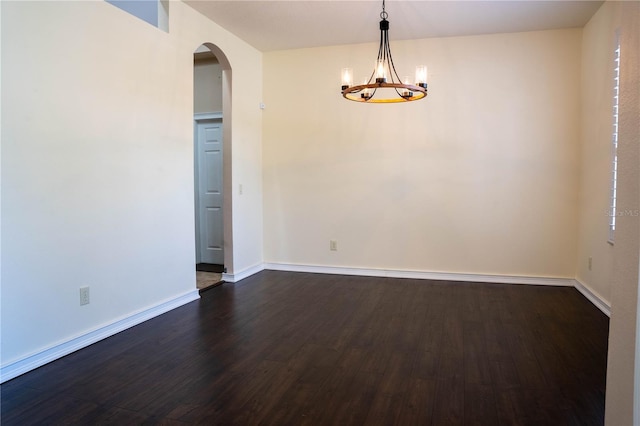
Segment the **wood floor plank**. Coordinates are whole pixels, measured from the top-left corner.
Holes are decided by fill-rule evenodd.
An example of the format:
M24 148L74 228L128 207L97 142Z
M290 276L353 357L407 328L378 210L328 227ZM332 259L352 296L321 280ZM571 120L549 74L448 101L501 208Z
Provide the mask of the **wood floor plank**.
M438 378L437 383L435 397L434 409L432 417L432 425L448 425L452 426L464 424L465 388L463 379L455 376L449 376L449 378Z
M466 321L464 324L464 352L464 375L466 384L477 385L490 385L492 382L491 369L491 357L489 356L484 338L482 323L475 321Z
M465 385L464 398L464 424L470 426L494 425L498 425L498 415L494 390L491 385L479 384L473 384L471 385Z
M202 298L0 385L2 425L57 424L111 424L330 425L553 425L603 425L609 319L573 288L399 279L263 271L238 283L221 285L201 294Z
M417 378L411 378L406 381L406 390L404 400L400 407L394 424L399 426L431 424L432 417L435 404L435 397L437 382L434 380L428 380Z

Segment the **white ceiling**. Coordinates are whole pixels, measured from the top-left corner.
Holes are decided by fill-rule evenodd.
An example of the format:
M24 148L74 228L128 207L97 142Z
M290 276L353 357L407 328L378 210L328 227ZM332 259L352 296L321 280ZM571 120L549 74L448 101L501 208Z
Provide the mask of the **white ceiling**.
M283 1L267 0L255 1L183 0L189 5L259 50L264 51L371 42L377 42L379 38L379 23L382 0L347 1L343 0L289 0ZM584 26L602 4L602 0L571 1L567 0L547 0L497 1L475 0L460 1L450 0L424 0L420 1L398 0L386 0L386 10L389 15L391 41L396 40L542 30Z

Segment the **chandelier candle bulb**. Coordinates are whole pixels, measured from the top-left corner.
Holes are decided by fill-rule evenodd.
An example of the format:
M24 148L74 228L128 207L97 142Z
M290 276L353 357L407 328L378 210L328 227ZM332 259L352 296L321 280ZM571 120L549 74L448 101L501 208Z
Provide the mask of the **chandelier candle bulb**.
M361 97L362 98L366 100L370 99L372 96L372 92L370 88L365 88L362 90ZM364 85L366 85L368 83L368 79L366 78L365 77L363 84Z
M413 92L412 92L407 88L406 87L402 89L401 96L404 98L408 98L412 96L413 96ZM410 85L408 76L405 76L404 79L404 84L408 86L409 85Z
M386 75L385 64L384 60L378 60L376 63L376 82L379 83L385 83L387 79L386 80Z
M351 68L343 68L342 71L342 90L346 89L352 86L353 78L353 73Z
M422 87L426 88L427 86L427 66L421 65L416 67L416 85Z

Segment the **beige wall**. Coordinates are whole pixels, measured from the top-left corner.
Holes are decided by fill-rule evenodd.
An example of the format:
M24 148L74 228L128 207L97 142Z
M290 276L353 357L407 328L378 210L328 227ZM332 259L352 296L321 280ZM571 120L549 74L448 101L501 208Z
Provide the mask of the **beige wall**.
M614 247L607 242L609 237L608 231L612 165L612 139L613 53L615 41L615 31L620 23L615 2L606 2L583 29L582 52L582 130L580 158L581 164L579 214L579 230L576 278L609 305L611 298L611 283ZM590 271L588 260L592 257L592 266Z
M611 306L606 403L606 424L612 426L637 424L638 413L634 424L634 401L637 397L636 385L638 373L636 365L638 290L638 265L640 250L640 229L637 213L640 207L639 169L640 109L639 71L640 59L639 54L640 2L606 2L583 29L581 170L580 181L579 236L578 240L576 278ZM616 31L620 31L621 53L620 109L618 161L618 212L632 212L618 217L614 246L607 243L611 169L613 58ZM588 268L588 257L593 258L592 269Z
M603 23L594 20L594 26L598 26L602 37L610 38L612 32L619 28L621 36L621 69L620 94L618 204L619 210L632 212L618 217L615 244L613 248L613 272L607 281L611 281L611 314L608 361L605 423L610 426L640 424L640 406L636 406L634 415L634 404L640 403L640 372L638 366L638 293L640 250L640 223L637 213L640 208L640 2L607 2L601 11L613 18Z
M429 65L429 98L416 103L389 105L366 105L342 100L339 91L341 67L352 66L357 82L369 72L378 46L370 44L270 52L264 55L264 120L265 262L404 270L574 278L575 263L580 107L580 29L391 42L397 69L412 75L416 61ZM338 241L338 252L329 252L329 239Z
M245 183L244 195L232 198L233 258L230 273L262 262L261 126L262 54L181 2L171 2L168 34L105 2L2 2L2 23L2 46L2 237L1 358L3 367L103 326L195 291L195 251L193 181L193 51L204 42L214 43L226 54L233 72L231 90L239 95L229 111L233 168L229 188L236 182ZM91 286L91 304L79 307L78 288L87 285Z
M196 60L194 63L194 113L222 112L222 69L217 60L213 59L207 60Z

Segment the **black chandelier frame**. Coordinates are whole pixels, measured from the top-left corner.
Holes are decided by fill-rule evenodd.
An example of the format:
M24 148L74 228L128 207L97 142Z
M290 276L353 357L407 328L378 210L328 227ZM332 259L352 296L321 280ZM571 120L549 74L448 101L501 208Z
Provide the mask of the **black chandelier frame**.
M380 32L380 43L375 68L366 83L359 85L342 85L342 92L343 97L351 101L371 103L389 103L413 101L425 98L427 95L427 81L419 82L414 85L402 82L395 68L390 48L389 35L389 27L388 14L385 10L385 0L383 0L380 16L381 20L379 24ZM391 97L375 97L380 89L395 94Z

